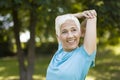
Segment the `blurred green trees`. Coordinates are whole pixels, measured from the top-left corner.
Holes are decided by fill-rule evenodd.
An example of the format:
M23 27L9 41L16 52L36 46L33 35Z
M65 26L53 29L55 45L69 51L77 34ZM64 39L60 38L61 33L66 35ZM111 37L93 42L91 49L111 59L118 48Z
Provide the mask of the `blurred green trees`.
M110 0L90 0L92 1L86 0L80 0L82 1L76 0L28 0L0 0L0 57L6 56L9 55L13 55L17 52L18 57L20 72L21 76L21 80L24 80L26 76L26 80L30 80L32 79L32 75L34 71L34 64L35 48L36 48L40 55L41 54L47 53L46 48L48 51L49 47L52 47L48 53L49 54L49 53L53 53L51 49L55 50L57 48L52 46L56 46L56 38L54 27L54 21L56 16L59 15L69 13L74 13L89 9L94 9L97 11L98 17L97 32L98 42L99 48L100 46L103 50L107 45L117 45L120 41L120 35L119 37L120 29L120 22L119 24L120 18L120 4L119 0L114 0L116 1ZM20 33L26 32L24 31L29 31L30 33L30 39L26 42L21 42L20 39ZM40 46L42 51L38 51ZM27 61L27 65L26 66L25 61ZM98 49L99 52L102 49ZM27 75L31 75L28 78ZM50 45L51 41L53 43ZM27 53L27 58L26 56Z

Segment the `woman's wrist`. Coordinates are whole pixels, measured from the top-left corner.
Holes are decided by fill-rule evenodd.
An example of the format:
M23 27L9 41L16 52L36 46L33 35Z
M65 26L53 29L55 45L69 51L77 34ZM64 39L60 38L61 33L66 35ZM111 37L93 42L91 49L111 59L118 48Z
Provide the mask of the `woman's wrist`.
M73 14L75 17L80 18L84 18L89 19L96 18L97 14L95 10L87 10L85 11Z
M82 18L83 17L83 13L81 12L73 14L73 16L77 17L78 18Z

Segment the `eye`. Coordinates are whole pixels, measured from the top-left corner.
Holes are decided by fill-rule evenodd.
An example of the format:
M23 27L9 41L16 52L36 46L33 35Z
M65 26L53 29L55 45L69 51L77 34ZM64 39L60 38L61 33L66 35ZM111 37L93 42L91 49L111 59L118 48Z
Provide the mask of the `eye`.
M72 29L72 33L73 32L77 31L77 29Z
M63 34L67 33L67 31L65 30L63 30L62 33Z

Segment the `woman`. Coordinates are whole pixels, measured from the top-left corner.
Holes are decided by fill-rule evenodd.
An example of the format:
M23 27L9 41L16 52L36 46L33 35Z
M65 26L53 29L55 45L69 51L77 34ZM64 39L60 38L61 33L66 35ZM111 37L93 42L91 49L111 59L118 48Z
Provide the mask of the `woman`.
M46 80L85 80L85 78L89 70L89 68L93 66L94 64L95 57L96 53L96 15L97 15L95 10L87 10L89 11L84 11L80 13L72 14L68 14L62 15L57 17L55 21L55 28L58 41L59 45L57 52L56 52L51 61L48 67L47 71ZM81 27L84 26L86 30L85 29L84 37L83 45L79 46L80 37L84 36L83 35ZM80 23L78 19L79 17L79 19L84 18L84 21L83 21L80 26Z

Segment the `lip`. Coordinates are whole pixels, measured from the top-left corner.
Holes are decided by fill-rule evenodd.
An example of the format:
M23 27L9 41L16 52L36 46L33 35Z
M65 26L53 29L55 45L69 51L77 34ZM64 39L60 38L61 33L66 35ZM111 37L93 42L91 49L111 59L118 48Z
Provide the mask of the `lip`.
M73 44L76 43L76 40L74 39L70 39L72 40L67 40L68 45L69 44Z
M70 42L71 43L75 41L76 40L69 40L66 42Z

